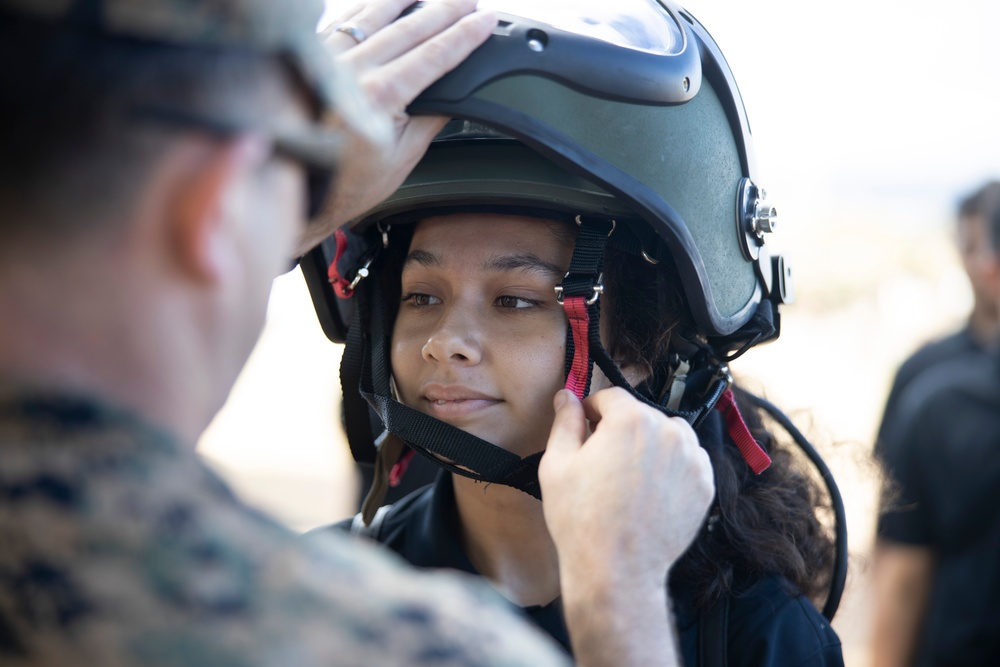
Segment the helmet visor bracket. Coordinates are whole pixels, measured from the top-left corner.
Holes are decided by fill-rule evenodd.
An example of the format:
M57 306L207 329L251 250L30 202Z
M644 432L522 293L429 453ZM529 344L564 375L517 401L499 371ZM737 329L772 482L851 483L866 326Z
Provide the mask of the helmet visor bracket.
M482 0L479 6L497 10L499 23L492 36L459 67L427 90L422 97L452 102L463 99L490 82L514 74L528 72L553 79L589 95L641 104L682 104L693 98L700 88L702 77L699 51L685 24L668 4L652 0L621 0L613 5L595 0L578 1L558 0L542 3L525 0Z

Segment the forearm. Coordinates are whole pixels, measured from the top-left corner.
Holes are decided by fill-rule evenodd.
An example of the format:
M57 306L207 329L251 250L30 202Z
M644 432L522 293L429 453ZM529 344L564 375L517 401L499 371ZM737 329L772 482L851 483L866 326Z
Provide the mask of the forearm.
M605 572L601 573L574 575L561 569L564 612L577 664L583 667L680 666L681 662L665 582L605 581Z
M908 667L912 664L929 600L933 571L931 550L925 548L888 544L880 541L875 551L873 584L875 597L872 648L872 667Z

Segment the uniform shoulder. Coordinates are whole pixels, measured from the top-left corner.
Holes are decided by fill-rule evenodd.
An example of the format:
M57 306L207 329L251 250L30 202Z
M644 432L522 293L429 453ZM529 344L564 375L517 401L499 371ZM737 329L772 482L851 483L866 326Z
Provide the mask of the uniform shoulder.
M336 618L348 629L363 628L365 648L371 650L368 664L467 665L564 665L566 660L552 642L520 619L509 604L478 578L449 571L424 571L407 566L391 551L332 530L308 542L310 565L305 571L317 595L333 608L342 611ZM330 632L330 616L319 616L319 624ZM313 627L317 633L325 632L323 627Z
M11 501L0 519L0 535L4 535L3 569L22 585L0 588L0 607L15 611L5 616L0 652L13 645L23 658L18 664L104 664L153 666L171 664L239 664L255 667L287 665L565 665L560 649L522 622L497 594L458 576L424 574L409 568L387 551L334 533L310 542L244 504L191 450L163 446L144 429L104 422L79 409L59 422L48 411L29 429L16 424L6 431L32 435L6 438L0 489ZM59 528L38 532L38 525Z

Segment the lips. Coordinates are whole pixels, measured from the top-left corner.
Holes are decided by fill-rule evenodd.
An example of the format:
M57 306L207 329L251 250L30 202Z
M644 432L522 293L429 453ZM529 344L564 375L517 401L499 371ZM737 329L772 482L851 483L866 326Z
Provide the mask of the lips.
M432 384L424 387L423 398L429 414L440 419L453 419L472 416L501 404L502 400L486 393L463 386L453 385L440 385Z

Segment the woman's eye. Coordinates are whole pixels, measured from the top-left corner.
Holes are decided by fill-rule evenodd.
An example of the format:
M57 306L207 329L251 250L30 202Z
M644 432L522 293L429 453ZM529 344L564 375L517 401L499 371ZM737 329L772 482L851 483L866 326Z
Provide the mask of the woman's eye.
M431 295L419 293L411 293L402 298L402 302L419 307L435 305L441 303L440 299Z
M496 299L496 303L500 308L517 309L529 308L537 305L537 302L525 298L513 296L501 296Z

